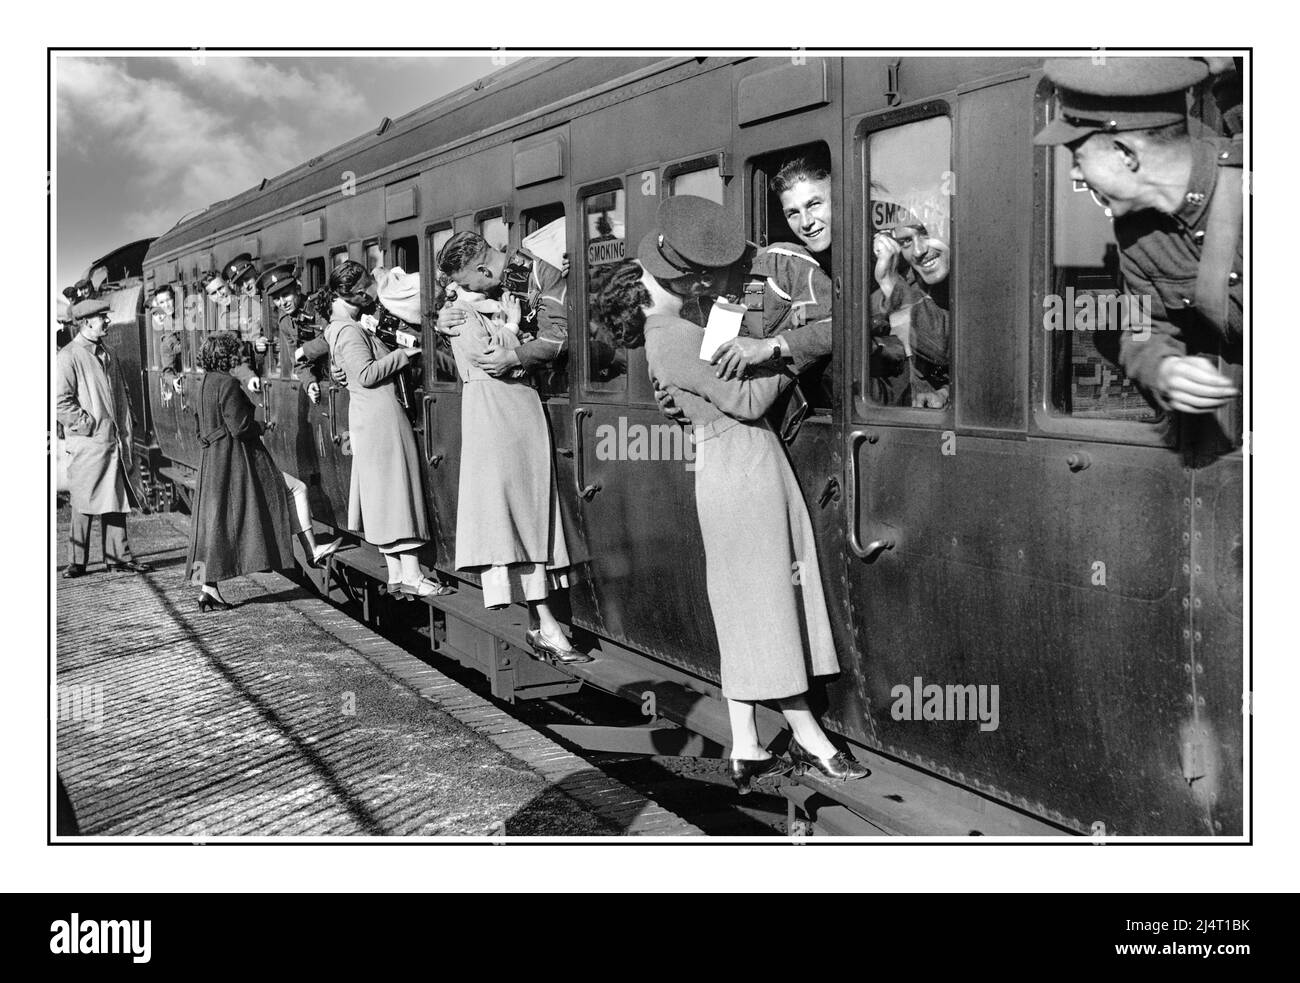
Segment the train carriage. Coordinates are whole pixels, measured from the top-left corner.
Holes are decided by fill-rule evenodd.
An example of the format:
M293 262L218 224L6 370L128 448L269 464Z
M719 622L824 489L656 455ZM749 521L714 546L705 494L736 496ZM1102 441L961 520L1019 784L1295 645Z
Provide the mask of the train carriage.
M149 335L145 390L168 475L183 487L197 466L195 352L217 317L197 278L244 251L259 265L291 260L310 292L342 258L427 272L450 234L471 228L504 247L563 217L570 259L568 360L540 384L555 448L564 523L585 575L572 594L573 622L596 637L599 661L563 671L538 664L508 683L473 605L433 598L449 649L483 668L506 698L563 691L577 679L637 698L653 689L663 718L708 735L723 734L715 635L705 599L703 551L694 512L690 450L658 412L642 349L614 353L589 314L587 284L600 267L633 253L665 197L685 193L714 198L743 219L748 237L761 246L792 239L766 182L789 155L814 148L831 159L836 210L833 261L834 357L803 389L810 411L786 441L814 526L843 671L822 689L822 718L905 794L840 789L793 796L834 831L1240 835L1244 832L1241 406L1195 421L1157 413L1114 364L1114 331L1045 330L1045 314L1062 295L1101 307L1117 292L1113 240L1105 214L1069 178L1068 154L1031 143L1054 109L1040 58L835 58L798 54L785 58L553 58L518 63L184 221L151 244L143 267L147 289L171 283L184 316L182 394L164 403L157 340ZM891 405L877 399L869 376L873 233L900 215L923 214L949 237L952 396L942 408ZM340 529L346 522L349 475L346 389L328 384L318 405L309 404L285 351L267 360L259 402L276 462L308 483L315 518ZM423 560L472 587L454 568L462 388L427 316L412 413L434 539ZM991 710L977 719L931 719L935 685L947 707ZM378 566L363 546L338 560L363 572ZM1194 113L1216 124L1213 102L1197 92ZM737 489L736 522L744 522L744 489Z

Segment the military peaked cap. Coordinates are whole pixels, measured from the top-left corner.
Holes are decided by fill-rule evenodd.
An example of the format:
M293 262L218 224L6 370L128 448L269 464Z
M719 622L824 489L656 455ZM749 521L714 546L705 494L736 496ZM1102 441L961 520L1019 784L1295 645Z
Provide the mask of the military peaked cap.
M1204 61L1188 58L1107 56L1097 60L1090 58L1053 59L1045 62L1044 73L1056 85L1060 106L1058 114L1033 140L1038 145L1069 144L1100 132L1122 132L1166 126L1186 119L1186 90L1206 77L1208 70Z
M668 198L659 206L655 227L640 241L637 257L647 271L661 279L671 279L729 266L739 260L746 247L741 223L716 202L698 196L681 195Z

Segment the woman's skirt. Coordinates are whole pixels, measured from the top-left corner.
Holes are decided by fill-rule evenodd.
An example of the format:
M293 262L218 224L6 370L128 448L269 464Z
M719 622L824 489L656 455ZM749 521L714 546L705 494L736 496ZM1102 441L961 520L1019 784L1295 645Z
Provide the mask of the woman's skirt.
M764 700L799 695L808 689L808 676L833 674L839 671L821 579L812 525L799 488L779 440L764 422L751 423L726 418L696 428L696 503L706 555L707 590L718 637L723 695L736 700Z

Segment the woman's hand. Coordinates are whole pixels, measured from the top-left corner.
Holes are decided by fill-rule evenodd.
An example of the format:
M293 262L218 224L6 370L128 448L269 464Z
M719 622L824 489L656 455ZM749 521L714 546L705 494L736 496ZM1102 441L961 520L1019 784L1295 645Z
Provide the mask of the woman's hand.
M509 293L503 293L500 303L507 324L517 327L521 320L521 305L518 297Z

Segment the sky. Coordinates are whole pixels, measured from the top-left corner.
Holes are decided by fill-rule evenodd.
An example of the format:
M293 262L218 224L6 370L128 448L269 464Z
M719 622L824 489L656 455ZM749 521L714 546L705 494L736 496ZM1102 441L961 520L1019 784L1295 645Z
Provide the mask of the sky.
M485 56L241 57L199 52L175 57L58 57L56 61L56 142L55 215L57 242L56 292L79 278L94 259L129 241L166 232L186 214L227 198L377 126L384 116L396 118L493 71L514 58Z

